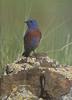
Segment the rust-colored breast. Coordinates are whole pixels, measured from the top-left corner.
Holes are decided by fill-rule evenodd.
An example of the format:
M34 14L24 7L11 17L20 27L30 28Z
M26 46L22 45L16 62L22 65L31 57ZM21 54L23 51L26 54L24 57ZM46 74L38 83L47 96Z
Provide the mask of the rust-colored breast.
M25 48L26 47L32 46L31 45L33 38L35 38L39 41L40 41L41 37L41 32L38 30L34 30L32 31L28 31L25 36L24 39ZM39 42L37 43L39 44Z

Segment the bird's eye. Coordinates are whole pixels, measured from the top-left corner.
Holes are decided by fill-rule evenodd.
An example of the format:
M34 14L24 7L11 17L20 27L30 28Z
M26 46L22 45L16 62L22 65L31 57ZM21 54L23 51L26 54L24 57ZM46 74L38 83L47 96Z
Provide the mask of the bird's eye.
M31 21L30 21L31 23L33 22Z

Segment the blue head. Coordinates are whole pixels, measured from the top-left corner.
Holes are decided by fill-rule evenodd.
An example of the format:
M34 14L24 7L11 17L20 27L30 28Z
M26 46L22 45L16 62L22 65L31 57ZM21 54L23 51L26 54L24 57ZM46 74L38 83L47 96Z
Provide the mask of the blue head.
M24 21L26 22L29 29L34 30L32 29L37 29L38 27L37 21L32 19L28 19L30 20Z

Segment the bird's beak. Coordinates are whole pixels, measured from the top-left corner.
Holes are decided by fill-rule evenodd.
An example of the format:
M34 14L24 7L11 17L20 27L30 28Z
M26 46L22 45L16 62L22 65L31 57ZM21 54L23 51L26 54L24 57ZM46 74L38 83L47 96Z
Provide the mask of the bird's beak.
M24 23L27 23L27 21L24 21Z

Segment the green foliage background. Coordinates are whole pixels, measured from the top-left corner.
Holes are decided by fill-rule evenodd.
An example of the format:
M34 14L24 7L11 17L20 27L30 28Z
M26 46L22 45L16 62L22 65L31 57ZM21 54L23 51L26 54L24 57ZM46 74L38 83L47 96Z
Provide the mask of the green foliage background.
M16 59L23 51L23 36L26 29L26 25L24 24L24 20L26 20L29 18L37 19L38 23L39 21L39 26L43 36L42 35L42 39L38 49L36 50L39 52L47 52L48 56L52 58L56 59L61 63L72 64L72 0L0 0L0 70L1 68L0 72L2 72L2 69L5 64L10 63Z

